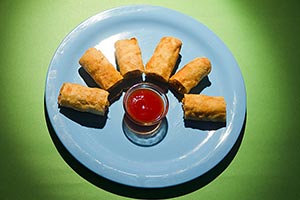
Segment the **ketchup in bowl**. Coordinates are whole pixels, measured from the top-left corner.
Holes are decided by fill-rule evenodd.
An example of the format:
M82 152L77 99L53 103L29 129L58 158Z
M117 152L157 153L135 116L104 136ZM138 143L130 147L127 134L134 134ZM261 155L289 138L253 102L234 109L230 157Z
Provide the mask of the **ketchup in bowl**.
M164 93L156 85L149 83L140 83L131 87L126 93L123 100L123 103L125 111L130 120L139 125L145 126L149 126L157 124L166 116L168 109L168 100Z

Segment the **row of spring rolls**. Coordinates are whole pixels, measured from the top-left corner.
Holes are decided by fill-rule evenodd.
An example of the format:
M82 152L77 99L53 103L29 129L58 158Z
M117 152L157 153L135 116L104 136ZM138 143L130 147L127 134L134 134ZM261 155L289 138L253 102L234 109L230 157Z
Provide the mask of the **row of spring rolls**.
M226 104L224 98L220 97L210 97L203 95L188 95L191 89L195 87L202 79L210 73L211 69L211 64L208 58L200 57L194 59L181 68L178 72L171 76L180 55L180 51L183 43L178 39L174 37L163 37L157 45L151 58L145 66L143 64L141 51L136 38L118 40L115 44L115 55L119 71L111 64L101 51L95 48L91 48L86 51L78 62L101 88L90 88L76 84L69 83L65 83L61 88L58 100L59 105L72 108L76 110L90 112L97 114L104 115L109 105L108 96L110 91L125 79L139 77L144 73L149 77L162 82L168 82L179 94L185 94L182 101L185 119L212 121L226 121Z

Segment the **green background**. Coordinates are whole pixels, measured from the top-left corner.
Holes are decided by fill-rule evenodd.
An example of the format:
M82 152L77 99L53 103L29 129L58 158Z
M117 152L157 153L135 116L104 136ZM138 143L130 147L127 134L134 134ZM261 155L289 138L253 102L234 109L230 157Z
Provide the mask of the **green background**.
M168 1L161 0L137 1L130 0L66 1L27 0L29 1L2 0L0 4L1 33L0 38L1 49L0 66L1 95L0 108L1 117L0 128L0 154L1 158L0 171L0 199L121 199L128 198L100 188L80 176L66 163L57 150L48 131L44 111L44 89L47 70L53 54L65 36L82 21L99 12L118 6L132 4L147 4L164 6L191 16L204 24L219 36L232 52L240 66L245 81L247 96L247 121L243 139L240 148L230 165L213 181L199 189L177 197L181 199L300 199L300 175L299 110L299 68L300 24L299 3L290 0L282 1L263 0L257 1L202 0Z

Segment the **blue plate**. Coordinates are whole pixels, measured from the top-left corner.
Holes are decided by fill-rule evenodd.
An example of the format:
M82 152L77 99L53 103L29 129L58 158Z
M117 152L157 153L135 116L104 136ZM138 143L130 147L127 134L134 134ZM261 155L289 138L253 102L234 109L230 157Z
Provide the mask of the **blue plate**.
M144 5L140 6L129 6L112 9L93 16L82 23L66 36L56 51L49 67L45 89L45 97L46 107L50 121L59 139L68 151L82 164L97 174L110 180L131 186L150 188L166 187L186 182L202 175L218 164L228 153L236 141L242 129L246 110L246 97L243 79L237 63L229 50L217 36L201 23L187 16L172 10L160 7ZM141 49L144 63L148 61L159 41L164 36L173 36L182 40L183 44L181 52L182 57L178 69L195 57L204 56L208 57L212 63L212 70L205 82L210 83L199 91L203 94L215 96L224 96L227 103L227 121L226 126L215 128L208 128L202 123L186 123L183 119L181 104L171 91L167 92L170 104L166 120L168 130L162 141L155 145L147 147L136 145L129 140L124 133L122 127L124 112L122 105L124 92L119 100L110 105L107 118L98 118L88 115L58 108L57 99L61 85L65 82L72 82L87 85L78 63L79 59L88 48L93 47L99 48L115 66L114 45L115 40L133 37L137 38Z

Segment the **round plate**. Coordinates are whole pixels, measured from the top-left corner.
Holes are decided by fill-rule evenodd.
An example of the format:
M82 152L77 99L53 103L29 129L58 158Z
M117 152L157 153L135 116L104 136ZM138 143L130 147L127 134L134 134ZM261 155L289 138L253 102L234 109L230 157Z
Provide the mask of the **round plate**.
M201 23L187 16L172 10L160 7L142 5L144 6L130 6L117 8L100 13L88 19L75 28L62 42L55 53L48 70L45 91L45 100L47 112L51 123L59 139L68 151L83 165L97 174L110 180L131 186L150 188L166 187L186 182L202 175L215 166L226 156L236 141L241 131L245 117L246 105L246 97L243 79L237 63L228 49L217 36ZM167 133L161 142L149 147L140 146L133 143L126 137L122 128L124 113L122 102L124 94L110 106L107 117L99 117L58 107L57 100L60 88L64 82L71 82L84 85L88 85L78 61L88 48L95 47L101 50L115 66L114 43L119 39L137 37L140 46L144 63L148 61L162 36L173 36L182 40L181 59L178 69L196 57L203 56L210 58L212 65L212 70L207 79L203 81L195 92L213 96L224 96L227 103L227 121L225 126L217 127L208 123L193 123L184 121L181 104L171 91L167 91L169 102L169 111L166 118Z

